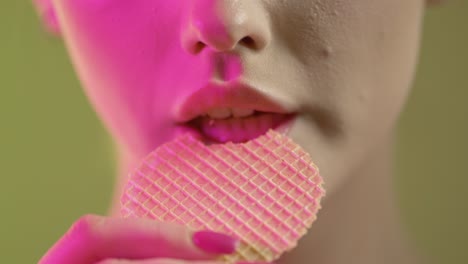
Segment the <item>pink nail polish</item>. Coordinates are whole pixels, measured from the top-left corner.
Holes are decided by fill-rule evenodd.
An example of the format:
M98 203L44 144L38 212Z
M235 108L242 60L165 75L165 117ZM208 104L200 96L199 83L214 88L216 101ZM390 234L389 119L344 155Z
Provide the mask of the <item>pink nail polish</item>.
M224 234L214 232L210 231L199 231L194 233L192 239L194 244L199 248L204 251L208 253L217 254L229 254L234 253L239 243L239 240Z

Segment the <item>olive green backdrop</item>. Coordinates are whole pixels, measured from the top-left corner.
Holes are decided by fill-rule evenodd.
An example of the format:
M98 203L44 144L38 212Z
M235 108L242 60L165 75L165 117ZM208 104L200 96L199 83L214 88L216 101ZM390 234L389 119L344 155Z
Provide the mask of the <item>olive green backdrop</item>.
M82 92L60 41L45 34L38 25L37 18L28 0L0 0L0 193L0 263L35 263L46 250L69 226L79 216L86 213L104 214L110 198L114 170L113 155L109 138L88 104ZM420 66L414 90L401 122L398 155L398 184L400 191L400 201L407 224L419 245L435 263L468 263L468 65L468 1L453 0L448 6L428 11Z

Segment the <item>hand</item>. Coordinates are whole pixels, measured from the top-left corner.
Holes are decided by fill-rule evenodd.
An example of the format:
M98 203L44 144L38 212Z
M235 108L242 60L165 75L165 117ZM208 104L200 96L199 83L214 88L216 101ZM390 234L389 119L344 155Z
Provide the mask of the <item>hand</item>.
M208 231L192 232L182 226L154 221L146 219L129 219L105 217L93 215L88 215L79 219L53 247L40 259L39 264L184 264L188 263L195 264L212 264L221 263L213 260L222 254L230 254L234 252L239 241L226 235Z

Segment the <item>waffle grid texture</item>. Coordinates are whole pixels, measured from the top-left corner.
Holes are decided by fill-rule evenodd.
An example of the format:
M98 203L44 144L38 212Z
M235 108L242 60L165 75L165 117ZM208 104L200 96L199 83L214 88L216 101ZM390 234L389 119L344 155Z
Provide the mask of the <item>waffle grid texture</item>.
M130 176L122 198L122 216L127 217L142 217L184 225L194 230L210 230L225 233L241 239L241 244L236 254L223 256L223 260L229 263L240 261L273 261L283 253L295 247L298 241L312 224L320 207L320 199L325 193L322 187L322 181L317 168L312 162L309 154L287 137L271 130L267 134L243 144L233 143L206 145L187 134L162 146L149 155L144 161Z

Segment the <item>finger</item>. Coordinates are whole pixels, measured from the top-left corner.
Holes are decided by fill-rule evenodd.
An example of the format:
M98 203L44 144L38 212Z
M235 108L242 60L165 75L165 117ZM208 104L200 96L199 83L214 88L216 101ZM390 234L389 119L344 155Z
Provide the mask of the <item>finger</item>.
M185 227L173 224L163 223L146 219L132 219L110 218L92 215L87 215L78 220L41 260L39 264L54 264L58 263L77 264L95 263L105 259L138 259L161 258L170 258L190 260L203 260L212 259L220 253L232 253L239 242L229 237L210 232L198 232L194 234Z
M113 259L109 259L96 263L99 264L225 264L225 262L215 261L190 261L174 259L163 259L158 258L158 259L135 260Z

